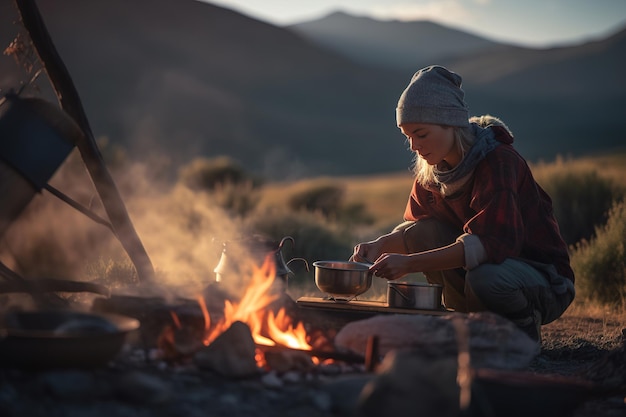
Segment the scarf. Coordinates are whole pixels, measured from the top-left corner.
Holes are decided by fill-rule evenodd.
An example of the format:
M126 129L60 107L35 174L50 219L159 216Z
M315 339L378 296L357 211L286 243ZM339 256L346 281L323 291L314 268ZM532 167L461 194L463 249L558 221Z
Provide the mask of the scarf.
M449 186L468 177L473 171L478 163L483 160L486 155L500 144L496 139L493 131L489 128L483 128L474 123L471 123L471 128L475 138L474 142L459 164L452 169L446 170L440 170L435 167L433 172L436 183Z

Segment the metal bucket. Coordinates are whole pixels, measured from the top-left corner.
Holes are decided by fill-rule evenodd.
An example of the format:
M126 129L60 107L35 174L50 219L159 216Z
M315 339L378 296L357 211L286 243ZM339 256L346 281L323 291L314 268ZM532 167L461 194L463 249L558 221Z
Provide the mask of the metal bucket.
M3 198L0 204L0 236L2 236L7 228L18 216L33 198L47 183L72 150L76 139L82 132L72 119L58 107L41 99L31 98L23 99L14 94L8 94L0 100L0 172L0 192Z
M415 283L401 282L388 282L387 295L387 300L389 307L415 309L438 310L442 309L442 286L437 284L424 283L420 282Z

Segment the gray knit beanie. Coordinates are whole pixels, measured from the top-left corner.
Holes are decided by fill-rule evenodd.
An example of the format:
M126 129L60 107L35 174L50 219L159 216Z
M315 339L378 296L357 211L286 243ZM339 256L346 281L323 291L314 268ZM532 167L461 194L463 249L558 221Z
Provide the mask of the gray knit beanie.
M464 92L461 88L462 78L457 74L441 66L430 66L420 70L414 74L409 85L403 92L399 99L396 111L397 125L408 123L422 123L464 127L469 126L469 115L468 108L464 101Z

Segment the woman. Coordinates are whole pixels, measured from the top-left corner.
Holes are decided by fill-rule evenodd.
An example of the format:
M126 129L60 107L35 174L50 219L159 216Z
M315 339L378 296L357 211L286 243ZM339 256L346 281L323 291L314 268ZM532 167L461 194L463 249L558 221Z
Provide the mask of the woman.
M397 125L408 140L415 155L415 180L404 215L405 222L390 233L371 241L356 245L352 259L357 261L376 260L370 269L379 277L395 280L413 272L423 272L429 282L442 285L444 306L461 312L491 311L510 319L536 341L541 342L540 326L559 318L575 297L574 274L570 266L567 247L560 235L549 197L535 181L526 162L512 146L513 136L503 122L491 116L469 117L459 75L439 66L430 66L418 71L400 97L396 111Z

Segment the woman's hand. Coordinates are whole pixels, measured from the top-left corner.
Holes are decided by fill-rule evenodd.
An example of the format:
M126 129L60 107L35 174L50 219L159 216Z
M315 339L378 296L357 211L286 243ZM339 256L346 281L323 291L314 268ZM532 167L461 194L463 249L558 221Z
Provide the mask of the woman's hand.
M413 272L422 272L415 270L412 264L412 256L393 253L386 253L379 257L376 261L369 269L377 276L389 280L395 280Z
M357 244L354 248L353 254L350 258L350 261L361 262L373 264L375 259L376 259L383 253L384 247L384 241L380 239L376 240Z
M405 248L401 230L384 235L383 235L372 241L357 244L354 248L353 254L350 258L351 261L372 263L384 253L403 253L404 249Z

